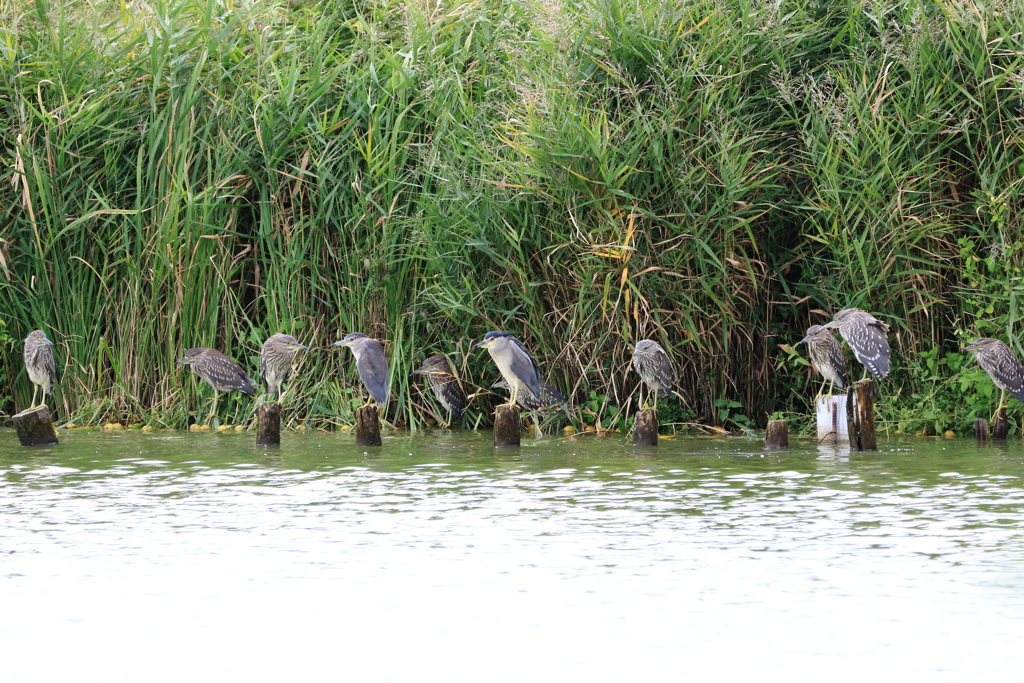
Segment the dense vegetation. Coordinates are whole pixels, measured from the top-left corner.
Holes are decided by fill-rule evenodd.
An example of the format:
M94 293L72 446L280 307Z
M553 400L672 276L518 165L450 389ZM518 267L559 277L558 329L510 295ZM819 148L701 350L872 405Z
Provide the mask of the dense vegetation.
M662 421L702 421L734 428L761 423L773 412L804 414L817 385L806 363L787 347L836 309L859 305L892 324L896 363L880 408L891 430L962 429L994 406L990 382L956 348L979 334L1004 338L1021 355L1022 181L1024 174L1024 10L1018 2L657 0L508 0L288 3L209 0L89 2L0 0L0 316L10 337L2 351L2 408L27 405L31 390L20 361L21 338L40 326L55 340L61 383L50 405L79 421L125 420L184 427L211 391L173 362L191 345L217 346L256 372L259 345L271 332L287 331L319 350L304 356L289 404L295 418L311 425L346 421L360 392L349 355L323 349L347 330L383 338L392 361L392 420L410 425L430 403L407 375L427 353L450 352L466 378L485 388L498 373L471 344L492 328L510 330L531 347L550 380L609 424L618 408L634 409L636 376L628 372L626 343L647 337L662 341L681 369L683 396L662 405ZM243 417L250 402L234 398L221 416Z

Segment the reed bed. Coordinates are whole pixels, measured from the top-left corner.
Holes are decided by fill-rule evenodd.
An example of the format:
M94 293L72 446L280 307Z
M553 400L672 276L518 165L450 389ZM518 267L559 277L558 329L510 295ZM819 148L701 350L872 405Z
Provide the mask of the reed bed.
M348 422L362 394L350 357L324 347L350 330L381 338L392 361L392 423L414 426L436 407L409 374L427 354L449 352L463 377L482 388L497 376L489 358L469 347L491 328L512 331L533 351L548 379L606 426L621 426L637 404L626 343L657 338L679 365L682 397L662 405L662 422L701 422L733 428L760 425L773 414L805 414L817 383L791 345L836 309L857 305L892 323L896 371L883 387L882 416L890 429L937 431L989 414L994 398L986 379L955 352L973 336L1001 336L1022 356L1019 331L1022 268L1021 185L1024 174L1024 8L1017 2L632 1L256 2L201 0L134 2L0 0L0 117L4 160L0 181L0 319L12 339L2 346L4 410L27 405L31 390L20 361L20 338L40 326L57 342L60 383L51 406L80 423L119 420L182 428L194 419L210 390L173 362L189 346L216 346L256 373L260 343L273 332L289 332L317 350L303 355L285 407L292 423L315 427ZM474 401L470 422L486 421L492 399L484 391ZM229 399L222 419L244 420L249 402Z

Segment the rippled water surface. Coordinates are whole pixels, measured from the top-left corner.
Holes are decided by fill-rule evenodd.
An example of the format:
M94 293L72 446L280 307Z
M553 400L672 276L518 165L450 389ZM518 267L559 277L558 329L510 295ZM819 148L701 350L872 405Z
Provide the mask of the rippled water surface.
M249 434L65 433L56 449L20 449L12 432L1 432L0 437L0 630L5 680L284 680L578 680L677 679L689 674L715 681L784 671L795 679L1020 680L1024 660L1024 444L979 448L972 442L921 439L885 442L883 452L858 455L805 444L770 455L749 439L673 439L641 452L614 438L540 439L514 453L494 453L488 433L398 435L368 455L347 434L285 435L281 449L260 451Z

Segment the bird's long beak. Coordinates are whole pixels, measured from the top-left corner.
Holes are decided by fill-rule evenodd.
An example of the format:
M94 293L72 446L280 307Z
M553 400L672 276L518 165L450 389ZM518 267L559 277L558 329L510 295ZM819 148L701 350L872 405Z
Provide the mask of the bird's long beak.
M839 325L839 321L837 321L833 320L822 326L825 329L833 329L837 327Z
M329 345L329 349L330 347L343 346L348 346L348 341L343 339L335 342Z
M306 346L300 343L297 342L293 344L296 347L305 350L309 350L309 347Z
M977 347L977 342L976 342L962 348L960 351L961 353L963 352L972 351L976 349Z
M635 346L631 346L627 345L627 349L631 350L631 355L635 357L637 350Z
M178 364L184 362L187 358L188 357L183 357L181 358L176 360L174 364Z
M424 365L413 371L410 375L410 377L415 376L427 370L428 366Z
M43 341L49 345L53 346L55 344L52 341L45 337L44 336Z
M808 342L812 337L812 335L807 335L802 339L798 342L797 342L795 346L799 346L801 344Z
M487 346L490 342L490 340L484 340L476 344L474 344L473 348L487 348Z

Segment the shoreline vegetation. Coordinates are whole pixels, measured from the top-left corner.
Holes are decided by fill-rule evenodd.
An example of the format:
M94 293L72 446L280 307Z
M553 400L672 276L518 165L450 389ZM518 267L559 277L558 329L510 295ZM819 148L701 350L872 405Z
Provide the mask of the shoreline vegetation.
M433 353L446 353L474 398L463 424L489 424L492 405L505 397L485 392L498 375L487 355L470 349L489 330L509 330L531 350L547 380L571 400L582 423L625 429L638 405L627 345L649 337L665 347L679 371L679 396L659 403L659 421L747 431L781 415L810 428L818 382L796 341L841 308L860 307L891 325L894 372L879 385L878 426L891 433L967 433L974 417L989 417L1000 393L961 347L981 336L998 337L1024 358L1019 338L1024 271L1021 187L1024 176L1024 4L1008 2L842 2L463 0L442 3L398 2L80 1L0 0L0 374L0 412L27 406L32 389L21 362L22 338L41 327L55 343L59 385L47 403L64 424L142 423L156 428L185 428L200 415L211 389L173 362L189 347L215 347L255 373L260 346L274 332L290 333L313 350L300 354L285 404L286 424L330 428L349 422L363 395L350 355L326 351L327 344L355 330L383 340L391 368L390 423L413 427L439 408L412 370ZM221 420L238 424L251 413L249 398L222 399ZM1020 433L1021 408L1012 404L1012 433Z

